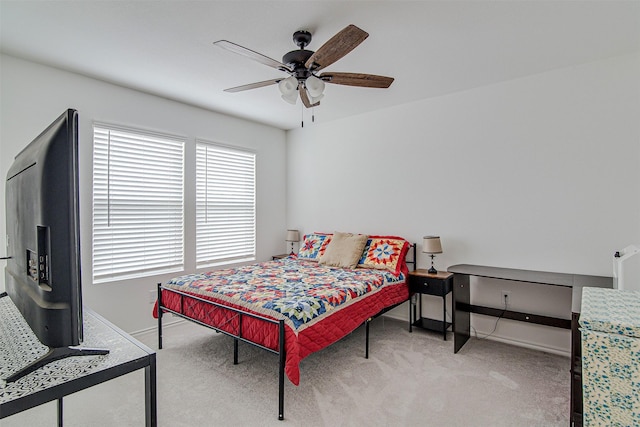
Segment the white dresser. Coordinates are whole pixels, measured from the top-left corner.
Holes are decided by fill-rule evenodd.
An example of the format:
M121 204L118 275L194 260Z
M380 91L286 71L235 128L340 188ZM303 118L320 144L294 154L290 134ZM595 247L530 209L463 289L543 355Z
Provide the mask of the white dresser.
M583 288L580 321L582 341L583 420L585 426L640 426L640 291L596 288Z

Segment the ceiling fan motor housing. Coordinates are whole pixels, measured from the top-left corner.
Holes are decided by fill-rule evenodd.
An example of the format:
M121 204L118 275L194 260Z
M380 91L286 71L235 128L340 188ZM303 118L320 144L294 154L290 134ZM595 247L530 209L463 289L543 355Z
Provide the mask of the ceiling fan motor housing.
M288 65L293 72L291 74L296 77L300 81L304 81L312 74L305 65L308 60L315 52L303 49L311 42L312 37L311 32L300 30L293 33L293 41L300 49L289 52L283 56L282 61L284 64Z
M310 71L306 68L305 63L311 56L315 52L303 49L300 49L289 52L282 57L282 62L290 67L293 71L293 75L300 79L306 79L310 75L311 75Z
M294 32L293 36L293 40L296 45L301 49L303 49L310 44L312 37L311 33L307 31L301 30Z

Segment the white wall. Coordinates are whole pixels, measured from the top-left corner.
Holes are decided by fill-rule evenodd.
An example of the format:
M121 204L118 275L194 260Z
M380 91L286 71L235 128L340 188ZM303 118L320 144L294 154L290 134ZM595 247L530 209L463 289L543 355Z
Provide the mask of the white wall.
M195 137L253 150L257 153L257 259L262 261L285 250L286 155L285 132L281 130L186 105L75 74L2 55L0 59L0 130L0 176L5 177L14 156L67 108L77 108L80 119L80 194L83 295L85 304L126 330L131 332L154 326L155 322L152 318L149 291L155 289L156 282L168 279L180 273L97 285L92 283L91 261L92 163L92 121L99 121L185 136L189 139L186 146L185 225L185 272L195 272L194 242L195 230L194 197ZM6 229L4 215L4 184L0 188L0 242L3 253L6 246ZM0 290L4 290L4 272L0 278Z
M91 284L91 122L95 120L188 136L186 173L193 173L193 139L197 137L253 149L258 153L258 260L264 260L286 248L282 238L285 228L299 228L302 232L339 230L381 234L398 234L419 243L423 234L441 234L445 252L435 259L440 270L458 262L610 276L612 252L640 239L640 94L640 55L631 55L560 70L388 109L325 124L316 124L286 133L269 127L185 105L4 55L0 56L0 175L5 176L14 155L67 107L80 111L81 201L84 302L129 332L155 325L150 315L149 292L163 276L102 285ZM498 306L501 289L512 290L512 309L551 315L567 314L571 297L565 290L487 280L478 282L472 297L475 303ZM501 320L495 335L558 351L568 351L568 331ZM193 271L193 191L187 186L186 215L186 271ZM481 334L492 330L495 319L474 315L473 324ZM425 297L430 315L438 316L439 302ZM0 247L5 248L5 218L0 221ZM0 186L0 212L4 213L4 186ZM427 257L419 253L419 268L428 265ZM404 306L395 315L407 317ZM4 277L0 274L0 290L4 289Z
M462 263L584 274L611 275L613 252L640 239L640 54L635 54L550 72L405 105L291 131L287 133L288 173L287 224L304 232L336 230L365 233L401 235L419 244L423 235L440 234L444 252L436 257L436 266L443 270L450 265ZM511 309L567 317L570 310L570 291L507 282L480 280L471 296L474 303L499 306L501 289L512 290ZM569 332L560 329L501 320L494 336L562 352L569 351ZM496 319L474 315L472 324L480 334L491 332ZM431 300L430 315L438 316L439 302ZM420 253L418 267L426 267L429 259ZM404 306L396 315L407 317Z

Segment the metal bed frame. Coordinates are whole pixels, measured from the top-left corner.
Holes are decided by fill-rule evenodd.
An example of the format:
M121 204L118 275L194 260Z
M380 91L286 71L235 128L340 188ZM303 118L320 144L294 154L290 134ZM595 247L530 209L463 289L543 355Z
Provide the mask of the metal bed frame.
M285 350L285 320L276 320L238 309L190 294L163 286L162 283L157 283L157 311L158 333L158 349L162 349L162 315L166 312L214 330L234 338L234 365L238 365L238 342L242 341L275 354L279 355L278 377L279 381L278 404L278 420L284 420L284 379L286 355ZM232 317L228 322L237 316L238 320L237 332L233 333L208 324L163 306L162 301L162 290L180 295L180 309L184 313L185 301L195 300L212 306L212 311L217 308L230 313ZM242 328L244 316L278 326L278 350L269 348L244 338ZM369 359L369 322L405 302L405 300L392 306L385 308L375 315L365 320L365 358ZM405 260L406 264L412 264L415 270L416 264L416 245L412 244L413 259L409 262Z

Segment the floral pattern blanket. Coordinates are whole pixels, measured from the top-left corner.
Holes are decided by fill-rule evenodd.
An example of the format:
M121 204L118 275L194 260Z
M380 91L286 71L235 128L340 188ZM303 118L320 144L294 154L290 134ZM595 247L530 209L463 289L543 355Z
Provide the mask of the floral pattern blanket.
M320 265L315 262L299 260L293 257L228 269L224 269L198 274L185 275L171 280L166 287L198 295L210 297L277 319L284 319L296 334L320 320L323 316L347 307L362 297L379 291L387 286L404 283L405 278L403 273L395 274L389 271L364 268L348 269Z

